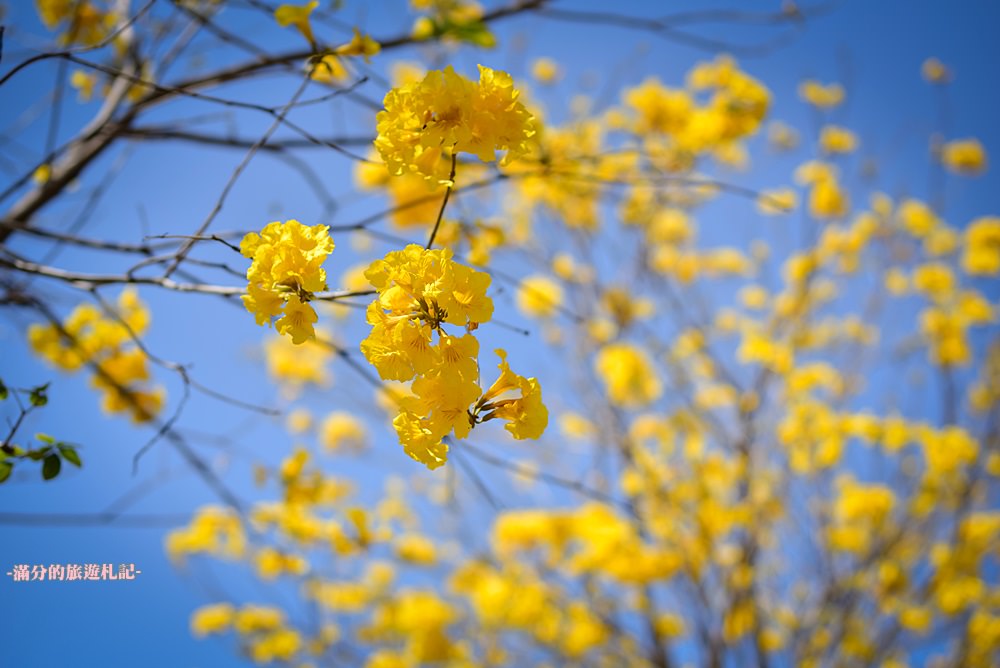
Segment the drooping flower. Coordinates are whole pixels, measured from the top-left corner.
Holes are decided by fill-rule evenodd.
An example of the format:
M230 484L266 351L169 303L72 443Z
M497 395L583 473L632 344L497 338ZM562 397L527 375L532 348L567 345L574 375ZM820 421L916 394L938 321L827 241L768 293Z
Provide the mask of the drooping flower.
M381 45L367 34L362 35L359 30L355 28L351 41L347 44L341 46L336 49L335 53L340 56L362 56L367 64L371 61L371 57L378 54L381 50Z
M496 353L500 358L500 376L477 403L478 411L485 412L482 421L495 418L507 420L506 430L516 439L537 439L543 434L548 422L548 411L542 400L541 386L535 378L526 378L512 372L507 361L507 353L502 349L496 349ZM520 392L520 398L504 398L510 392Z
M294 26L307 40L311 45L315 46L315 41L310 22L310 15L317 8L319 4L318 0L313 0L305 5L282 4L277 7L274 12L274 16L279 26L283 27Z

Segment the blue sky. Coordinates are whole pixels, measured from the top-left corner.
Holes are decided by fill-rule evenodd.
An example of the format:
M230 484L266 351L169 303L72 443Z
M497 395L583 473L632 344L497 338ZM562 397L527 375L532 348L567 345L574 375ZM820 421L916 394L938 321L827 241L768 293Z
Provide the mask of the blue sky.
M848 100L835 119L857 130L866 149L879 159L885 189L893 195L922 194L928 175L925 138L937 115L935 92L918 75L923 59L935 55L958 73L949 93L950 137L978 136L991 156L1000 155L996 69L1000 59L1000 5L987 1L956 3L852 0L836 4L829 14L809 22L792 42L767 56L739 58L746 71L766 82L774 94L773 115L803 129L810 127L810 111L797 100L796 89L803 77L847 84ZM6 623L4 653L11 666L73 665L240 666L229 640L195 641L188 632L188 612L209 600L213 575L186 576L170 565L162 550L163 528L4 526L0 550L0 573L19 563L135 563L142 573L134 582L36 583L0 582L0 610ZM80 444L85 465L48 484L22 470L0 489L0 504L6 513L102 512L134 488L151 488L126 512L182 515L216 498L161 441L146 455L134 476L131 458L151 435L101 411L84 375L67 376L43 365L26 350L25 331L34 315L10 309L0 322L1 378L19 388L52 380L51 405L38 413L23 433L45 432ZM207 215L242 153L162 144L137 147L123 164L121 151L102 157L83 178L81 190L41 213L40 224L64 230L92 187L124 164L82 234L138 242L145 233L190 233ZM572 24L528 17L507 20L496 27L500 45L494 52L463 50L453 58L457 69L470 74L479 62L526 77L526 63L541 55L556 58L567 71L562 85L537 93L554 120L564 117L567 100L582 88L599 99L608 85L615 91L653 75L678 84L691 64L712 54L653 36L622 29ZM142 290L155 315L146 344L162 358L192 364L193 376L212 388L250 402L283 407L261 367L259 344L265 334L243 311L212 298ZM264 155L257 158L237 184L212 229L252 229L277 218L346 223L379 209L377 201L353 196L348 162L332 153L304 152L341 209L325 221L321 205L295 170ZM236 492L251 500L261 493L251 485L250 463L278 461L290 443L280 424L195 394L184 414L180 427L227 434L233 442L219 446L199 443L198 450ZM56 65L47 62L21 74L0 90L0 132L6 133L25 109L44 102L56 76ZM948 180L946 216L959 226L976 216L998 213L996 168L977 179ZM410 476L414 465L382 431L371 459L349 466L363 497L374 498L384 471ZM378 36L398 34L412 21L403 2L347 2L340 18ZM7 35L0 75L37 45L41 29L28 0L6 2ZM319 415L332 406L370 412L371 392L342 364L334 363L335 389L306 403ZM304 125L353 134L373 132L371 115L337 102L296 116ZM538 347L498 328L484 334L484 351L503 343L544 381L561 373ZM43 155L48 116L44 114L10 138L20 146L3 151L21 174ZM752 188L786 184L795 160L766 159L760 168L730 178ZM291 92L289 82L267 79L231 88L227 94L279 105ZM98 271L118 261L102 254L68 249L53 262L71 270ZM272 46L297 46L296 36L241 16L246 38L282 40ZM734 43L753 43L769 35L766 28L714 26L704 33ZM710 240L737 234L720 219L747 211L751 204L734 202L719 209L720 225L703 233ZM96 107L69 104L63 114L61 138L66 138ZM53 306L65 314L83 296L62 286L45 285ZM258 137L270 122L265 116L234 115L243 136ZM624 14L655 17L668 2L630 2L617 5ZM17 236L9 246L21 254L38 258L45 245ZM511 309L509 288L496 296L505 320L519 326L529 325ZM157 112L162 118L213 110L183 103ZM166 369L154 373L167 388L174 408L181 386ZM607 12L608 2L556 2L553 6ZM361 339L358 321L337 335L348 343ZM378 101L385 88L371 82L362 90ZM723 7L716 3L668 3L679 8ZM761 10L777 8L777 1L739 3ZM335 238L347 259L350 238ZM6 187L14 173L0 171L0 187ZM384 72L385 60L376 59L375 69ZM391 57L416 57L415 49Z

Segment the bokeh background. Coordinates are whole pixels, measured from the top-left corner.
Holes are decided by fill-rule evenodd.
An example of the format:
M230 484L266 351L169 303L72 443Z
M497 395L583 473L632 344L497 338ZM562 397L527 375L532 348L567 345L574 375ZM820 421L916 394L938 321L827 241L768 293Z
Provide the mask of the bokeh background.
M42 432L79 444L84 466L47 483L25 465L0 490L0 573L19 563L134 563L142 574L131 582L0 582L0 609L5 629L0 663L7 666L249 666L234 653L231 639L194 640L187 625L190 611L227 591L249 600L273 598L258 582L211 566L187 571L171 565L162 548L165 531L184 522L194 508L218 499L163 441L154 445L133 470L133 456L154 434L102 413L84 374L64 375L34 358L26 344L26 327L36 320L29 313L7 308L0 322L1 377L9 386L26 387L51 381L50 405L34 414L23 435ZM977 136L992 156L1000 150L1000 127L997 123L1000 7L995 2L885 1L835 1L782 45L757 54L751 46L770 42L778 30L767 26L702 25L697 33L729 46L746 71L766 83L773 95L772 114L807 133L818 121L795 92L804 78L842 82L848 99L832 119L857 131L863 148L852 160L875 160L884 190L897 197L932 180L926 140L932 128L944 129L948 137ZM461 47L446 60L468 76L478 62L511 72L554 123L567 118L574 95L587 95L597 108L617 103L621 89L652 75L678 85L691 65L718 52L635 30L561 22L526 14L494 24L499 45L490 52ZM72 227L97 187L105 190L78 232L98 238L137 242L151 234L189 234L205 218L244 152L169 142L135 143L105 154L81 179L78 188L40 213L39 223L57 230ZM139 292L154 314L146 345L162 358L188 364L198 381L233 398L282 410L289 406L265 371L260 343L269 335L240 308L213 297L144 288ZM256 157L234 187L212 229L256 230L269 221L295 218L306 223L345 224L384 209L386 201L355 192L351 162L328 150L302 152L336 208L331 210L297 169L265 153ZM250 500L267 494L253 485L252 464L279 462L292 445L283 421L240 409L194 393L178 424L235 493ZM52 60L32 67L0 88L0 188L32 170L44 156L58 66ZM378 496L385 473L411 476L415 467L378 421L372 390L340 361L331 361L334 386L302 403L318 416L337 407L369 418L373 441L369 454L344 464L362 499ZM513 310L511 286L495 285L494 295L504 322L533 331L527 338L497 327L482 333L484 351L502 343L523 368L554 386L564 371L542 352L534 326ZM30 0L0 2L6 32L0 74L51 42ZM346 26L356 25L377 39L407 32L414 16L402 0L348 1L337 14ZM944 214L955 226L998 210L996 169L976 179L948 180ZM294 113L295 122L318 132L358 136L374 134L374 111L341 99ZM760 233L739 224L753 203L725 197L702 221L701 238L742 244ZM259 137L270 118L184 101L160 109L164 119L214 114L206 123L237 128L240 136ZM766 155L763 136L749 142L756 159L750 172L726 174L726 180L755 189L786 184L797 159ZM275 48L301 48L299 37L232 3L230 23L247 39ZM557 0L555 7L648 16L727 3L633 1L620 3ZM288 99L297 84L286 75L241 82L226 94L275 106ZM351 235L341 234L329 263L332 289L342 269L392 247L378 240L360 256ZM920 78L920 65L929 55L940 58L956 74L945 98ZM66 247L50 263L81 271L102 271L110 257ZM62 108L58 137L66 140L92 114L97 103L79 104L70 99ZM542 55L557 60L565 75L554 88L532 85L529 64ZM234 56L209 48L163 75L166 81ZM449 522L471 522L484 511L474 492L464 491ZM62 285L47 286L53 308L64 315L85 296ZM420 47L409 47L373 61L373 70L386 78L389 61L424 58ZM358 317L333 326L335 338L352 347L363 336ZM155 378L169 393L168 415L181 395L181 384L168 370L155 368ZM6 243L19 254L35 257L48 245L17 234ZM379 101L387 87L373 78L359 90ZM735 2L746 10L775 10L774 0ZM517 507L517 488L498 481L496 492ZM93 517L108 510L137 518L101 523ZM326 28L328 41L343 40L350 33ZM900 378L876 378L875 392ZM0 407L8 419L15 416L9 403ZM223 275L216 280L237 286L238 281Z

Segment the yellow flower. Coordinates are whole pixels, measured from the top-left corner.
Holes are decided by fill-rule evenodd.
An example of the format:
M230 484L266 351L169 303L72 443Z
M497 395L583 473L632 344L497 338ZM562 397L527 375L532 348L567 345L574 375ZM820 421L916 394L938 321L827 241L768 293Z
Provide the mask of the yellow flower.
M958 314L931 307L921 312L920 325L921 332L928 341L930 358L932 362L945 366L962 366L968 364L971 353L966 333L967 323Z
M273 222L264 227L260 234L250 233L243 238L240 247L241 253L253 261L247 271L248 293L242 297L245 308L254 315L258 325L270 324L273 318L280 316L275 325L280 333L289 335L296 345L315 338L314 324L318 318L309 302L315 293L326 289L326 275L321 266L334 247L326 226L319 225L308 227L295 220L290 220L285 223Z
M519 310L527 316L537 318L549 318L556 314L563 301L563 290L557 282L545 276L537 275L526 278L520 283L516 297L516 303Z
M318 0L313 0L307 4L302 6L289 4L284 4L280 5L275 9L274 14L275 19L281 27L295 26L310 44L315 47L315 41L310 22L310 15L317 8L319 4Z
M87 102L92 98L95 85L96 85L96 77L93 73L89 73L83 70L74 70L70 77L70 85L78 90L78 97L81 102Z
M601 305L610 315L618 328L623 329L632 325L636 320L651 317L654 312L654 305L651 300L643 298L633 298L629 290L621 287L609 287L601 296Z
M48 163L43 163L32 173L32 181L38 185L45 185L51 178L52 168Z
M559 424L562 435L570 439L579 440L583 440L593 437L597 432L597 428L594 423L579 413L567 412L559 416Z
M109 413L128 412L133 422L140 423L151 421L162 409L166 396L163 388L148 388L145 384L150 378L146 354L137 346L131 346L133 336L141 336L148 326L150 316L148 310L132 288L127 288L120 294L114 315L108 314L88 303L78 305L58 328L55 324L30 326L28 333L29 342L34 352L64 371L75 371L89 363L95 370L90 382L91 386L102 392L102 408Z
M929 206L919 200L907 199L900 204L897 210L897 217L899 221L908 232L915 237L920 238L926 237L937 227L941 224L940 220Z
M166 549L171 559L177 561L189 554L207 553L230 559L240 558L245 551L246 539L242 522L235 512L230 509L213 506L204 506L197 511L189 526L173 531L166 538Z
M603 347L595 359L595 370L604 384L610 401L617 405L628 408L636 408L646 406L659 398L662 392L662 386L652 362L644 351L629 343L616 343Z
M256 571L259 577L264 580L272 580L284 574L303 575L308 569L308 564L301 556L284 553L269 546L265 546L257 551L254 557Z
M987 157L984 148L977 139L971 138L969 139L956 140L946 143L941 149L941 161L948 170L960 174L974 175L984 172L987 167Z
M846 128L834 125L827 125L822 128L820 135L819 142L821 150L828 154L837 154L850 153L856 150L858 145L858 141L856 135L851 131Z
M655 622L656 628L658 633L667 638L676 638L685 635L686 631L686 626L681 616L675 613L662 613L656 618Z
M265 359L269 375L281 384L286 395L293 397L308 384L318 387L328 387L332 380L329 368L329 363L333 353L329 347L316 341L311 341L301 345L296 345L287 338L282 336L269 337L264 346Z
M941 84L948 83L951 77L951 74L947 67L937 58L932 57L927 59L922 63L921 70L923 78L928 82L934 84Z
M532 76L541 84L548 85L556 83L561 76L561 72L557 63L551 58L543 57L535 60L531 65Z
M359 30L355 27L352 39L348 44L338 47L334 52L340 56L362 56L366 63L370 63L371 57L378 54L381 50L381 45L367 34L362 35Z
M477 414L483 411L482 421L497 418L507 420L505 428L517 440L540 438L548 423L548 410L542 402L542 391L536 378L525 378L512 372L507 361L507 353L501 349L494 350L501 360L498 367L501 371L500 376L477 403ZM515 399L501 398L505 394L512 391L520 391L521 396Z
M812 185L822 181L833 180L837 179L838 173L837 168L826 162L816 160L812 160L804 163L798 167L794 173L794 181L800 185Z
M741 289L738 296L740 300L747 309L761 309L766 306L769 296L767 290L763 287L759 285L748 285Z
M919 265L913 272L913 284L916 290L936 301L943 301L951 297L955 290L957 282L954 274L946 264L936 262Z
M300 434L307 431L312 427L313 421L312 415L307 409L299 408L289 413L286 419L286 429L292 434Z
M408 534L395 539L394 546L397 557L404 562L420 565L433 565L437 560L437 550L432 540L425 536L417 534Z
M60 36L59 41L66 45L77 43L87 46L94 46L106 38L110 30L117 23L114 13L103 11L87 0L36 0L36 6L42 23L49 29L53 29L63 22L68 24L65 32Z
M884 277L886 290L891 294L895 296L901 296L906 294L909 289L909 281L905 273L896 266L887 270Z
M389 252L384 259L373 262L365 275L378 292L380 297L368 307L368 321L374 328L361 345L362 352L376 368L383 379L404 381L427 372L438 363L445 349L433 345L433 332L440 332L443 324L474 327L491 319L494 305L486 293L491 281L489 275L453 262L450 249L428 250L416 245L411 245L402 251ZM471 335L462 348L463 360L478 352L478 343L473 353L471 347L475 339Z
M971 275L994 275L1000 272L1000 217L989 216L976 219L969 224L964 233L964 250L962 258L962 266L965 272Z
M798 91L800 98L818 108L827 109L838 106L843 102L844 96L844 89L840 84L836 83L824 85L814 80L807 80L800 84Z
M413 459L426 465L429 469L433 470L443 465L447 458L448 446L441 442L441 436L433 433L425 420L422 420L420 416L410 412L402 412L393 420L393 424L405 452Z
M783 342L773 340L759 332L750 330L745 332L740 346L737 351L737 359L744 364L751 364L758 363L780 374L787 373L792 367L794 363L794 356L792 348Z
M319 433L320 443L329 451L348 450L357 450L363 447L367 439L367 433L363 423L358 420L354 415L341 411L334 411L327 416L320 426Z
M302 638L298 632L288 628L280 628L255 637L250 643L249 650L251 658L257 663L268 663L276 661L288 662L298 653L302 646Z
M314 81L327 84L338 84L345 81L350 77L350 73L340 57L334 54L328 54L308 64L310 78ZM369 163L358 163L359 166L365 166Z
M414 244L372 263L364 275L379 295L367 308L367 321L373 328L361 345L362 352L384 380L412 381L412 396L398 403L399 414L392 420L401 444L411 457L433 469L445 463L448 447L441 441L452 432L457 439L467 436L475 424L493 418L509 419L508 430L518 438L537 437L547 418L536 379L520 379L521 399L498 399L499 391L480 396L478 353L480 344L471 332L492 317L493 303L486 293L491 277L454 262L450 249L429 250ZM446 331L445 325L465 326L466 334L455 337ZM469 408L479 398L474 411Z
M300 295L294 294L287 295L281 317L274 323L278 333L289 335L294 344L298 345L315 338L314 324L318 319L316 312L308 303L301 301Z
M915 632L921 635L925 635L931 626L933 619L933 613L931 609L925 606L910 606L901 611L899 617L900 626L904 628Z
M453 431L457 438L466 438L474 425L469 408L482 391L475 379L462 376L461 372L449 372L446 366L435 370L433 375L420 376L413 382L413 393L419 397L426 428L430 430L432 435L441 438Z
M479 82L473 82L457 74L450 66L443 71L430 71L420 82L392 89L384 99L385 109L377 114L377 136L375 145L392 174L415 172L432 181L447 179L447 163L441 160L442 156L453 156L461 152L474 154L486 163L496 160L496 151L507 151L501 164L506 164L529 151L527 141L535 132L533 118L521 102L510 75L479 65Z
M229 629L234 619L234 607L226 602L202 607L192 613L190 624L192 633L197 637L202 637L210 634L221 633Z
M834 178L820 180L814 183L809 193L809 211L811 216L818 219L843 218L848 214L850 207L850 201L847 193Z
M895 495L889 487L877 484L863 484L857 482L847 475L836 480L838 495L833 505L831 526L827 530L831 549L865 555L876 539L879 531L889 519L896 504Z
M940 226L935 229L924 239L923 246L928 257L937 257L952 254L957 248L959 241L959 236L956 230L947 226Z
M278 628L284 623L285 615L280 609L264 606L246 605L235 613L233 626L238 633L245 635L265 631L270 631Z
M694 101L686 91L667 88L655 76L645 79L639 86L625 90L623 96L626 106L638 117L634 125L634 130L641 134L653 132L669 134L681 132L688 124L694 108Z

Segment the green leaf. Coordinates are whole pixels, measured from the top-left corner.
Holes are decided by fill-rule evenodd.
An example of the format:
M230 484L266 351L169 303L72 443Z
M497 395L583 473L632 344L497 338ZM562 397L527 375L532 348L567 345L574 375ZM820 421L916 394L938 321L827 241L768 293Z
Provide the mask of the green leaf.
M440 32L454 37L459 40L484 48L492 48L496 46L496 39L485 23L479 20L475 19L470 21L459 23L445 20L440 28Z
M8 398L9 394L9 390L2 380L0 378L0 400L4 400Z
M43 459L47 457L52 449L50 446L46 446L38 449L29 450L25 453L27 457L34 461L38 461Z
M48 403L47 390L49 383L33 388L30 393L29 398L31 405L39 407L44 406Z
M49 435L42 433L38 433L34 436L37 440L50 445L54 445L56 443L56 439Z
M0 483L5 482L10 476L12 472L13 466L10 461L2 461L0 464Z
M54 478L59 474L61 467L61 460L56 454L52 454L44 459L42 470L42 476L44 480L50 480Z
M58 445L59 450L63 457L65 459L77 467L82 467L82 462L75 448L69 445L63 444Z

